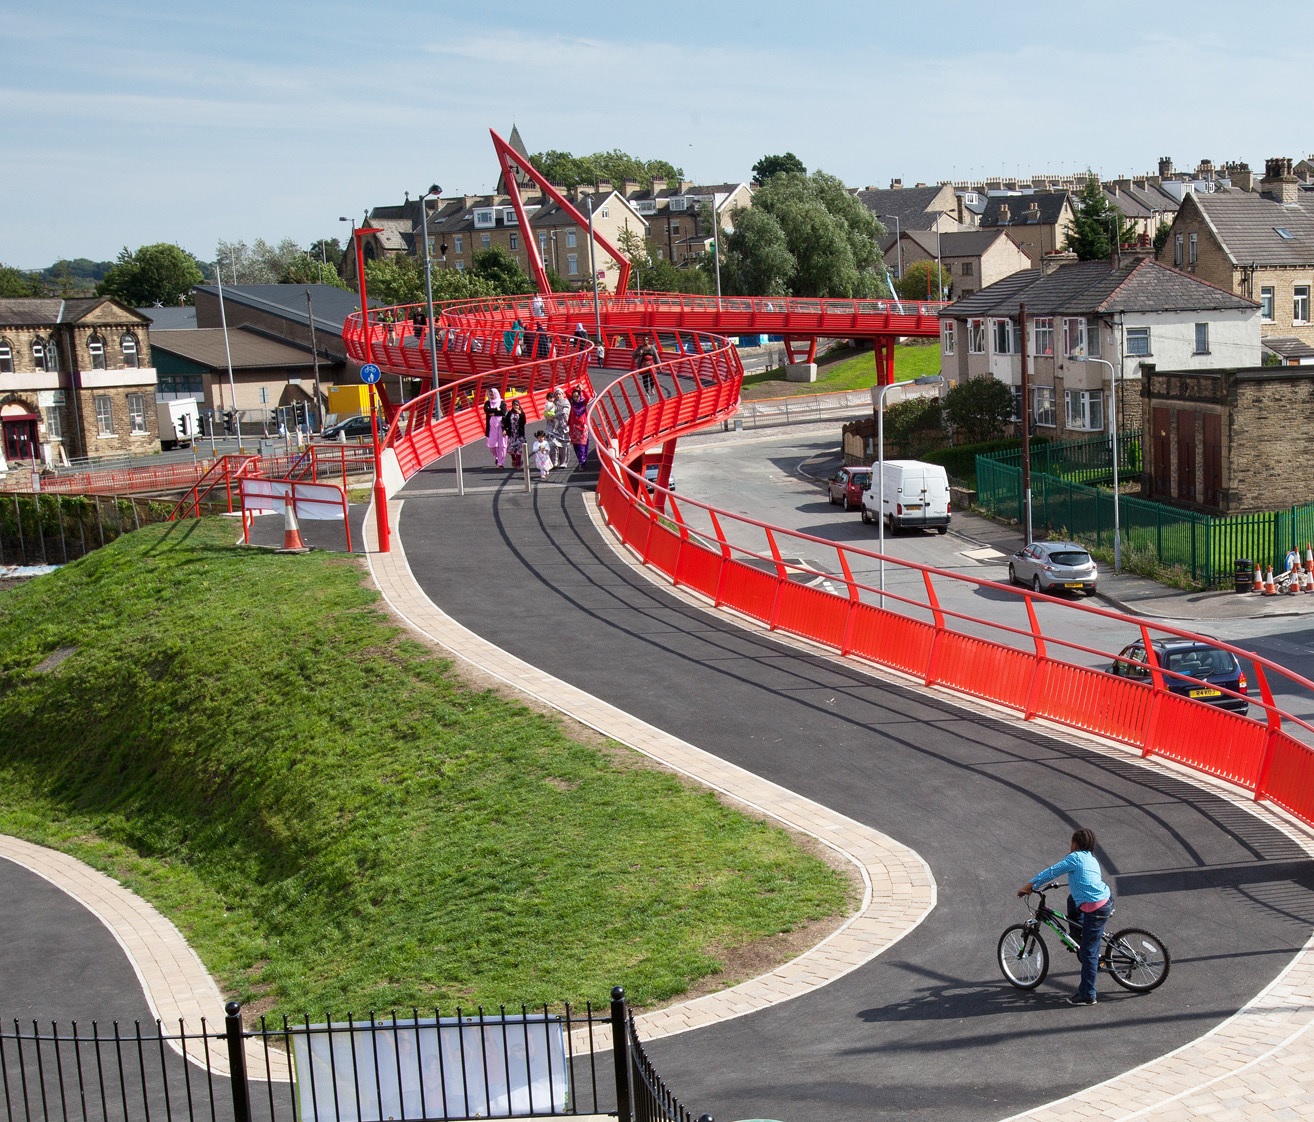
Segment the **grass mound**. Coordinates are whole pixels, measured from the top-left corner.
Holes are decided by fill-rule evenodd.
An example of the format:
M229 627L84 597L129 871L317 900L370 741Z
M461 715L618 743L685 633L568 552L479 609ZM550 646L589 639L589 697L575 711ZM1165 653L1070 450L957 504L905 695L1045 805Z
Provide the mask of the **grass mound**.
M402 636L377 607L354 561L326 554L292 557L232 548L233 523L212 520L142 529L64 569L0 596L0 830L65 850L117 877L170 915L231 994L277 1012L603 999L618 981L638 1003L660 1001L719 971L717 953L843 910L848 889L842 878L785 836L615 749L580 744L554 718L458 682L444 661Z

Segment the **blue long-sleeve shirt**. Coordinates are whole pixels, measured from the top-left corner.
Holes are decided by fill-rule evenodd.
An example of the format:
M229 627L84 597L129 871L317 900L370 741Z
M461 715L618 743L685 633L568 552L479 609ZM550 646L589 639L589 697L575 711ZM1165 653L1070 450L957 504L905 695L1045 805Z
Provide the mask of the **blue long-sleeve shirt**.
M1065 858L1033 877L1031 881L1033 888L1039 888L1050 881L1066 876L1070 893L1077 905L1101 903L1111 896L1111 891L1102 878L1099 863L1089 851L1079 850L1068 854Z

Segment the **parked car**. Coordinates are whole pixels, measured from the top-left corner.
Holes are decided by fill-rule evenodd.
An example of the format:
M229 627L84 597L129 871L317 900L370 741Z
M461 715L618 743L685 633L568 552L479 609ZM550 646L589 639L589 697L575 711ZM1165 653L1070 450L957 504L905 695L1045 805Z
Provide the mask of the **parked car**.
M872 465L872 476L861 498L861 514L864 524L883 518L888 531L892 533L902 529L935 529L938 534L945 534L951 522L949 486L944 466L912 460L886 460ZM877 478L875 473L879 466L882 477Z
M1035 542L1019 551L1010 558L1008 572L1010 582L1030 585L1035 591L1048 593L1056 590L1083 591L1088 595L1094 595L1097 589L1098 577L1098 566L1084 546L1068 541Z
M1236 656L1230 652L1198 640L1186 639L1164 639L1151 642L1159 667L1172 673L1163 675L1165 686L1172 692L1235 712L1246 712L1250 706L1246 699L1227 695L1224 690L1245 695L1248 691L1247 679ZM1149 666L1135 664L1147 662L1144 642L1136 642L1123 649L1110 667L1110 672L1118 676L1146 681L1151 679Z
M648 463L644 468L644 475L650 494L657 485L659 467L659 463ZM666 489L672 492L676 491L676 483L673 471L668 480Z
M871 467L843 467L828 480L827 485L829 502L833 505L841 503L847 512L861 507L863 493L871 484Z
M367 414L344 419L324 428L320 435L325 440L342 442L353 439L372 437L371 419ZM382 417L379 417L379 436L381 441L386 435L387 427Z

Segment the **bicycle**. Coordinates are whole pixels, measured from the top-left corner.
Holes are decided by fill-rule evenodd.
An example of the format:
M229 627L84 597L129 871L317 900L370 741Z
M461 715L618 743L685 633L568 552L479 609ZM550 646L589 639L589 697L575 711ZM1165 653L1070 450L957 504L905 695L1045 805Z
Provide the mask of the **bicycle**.
M1032 918L1025 922L1009 926L1000 937L997 947L997 960L1006 980L1014 987L1025 990L1035 989L1045 980L1049 966L1049 952L1040 932L1042 926L1049 927L1068 951L1074 953L1078 952L1078 942L1069 935L1067 917L1046 905L1045 892L1067 886L1053 881L1037 891L1039 902L1032 910ZM1117 984L1133 992L1151 992L1167 979L1171 964L1170 953L1161 940L1151 932L1138 928L1125 928L1111 935L1106 932L1102 935L1099 968L1111 974Z

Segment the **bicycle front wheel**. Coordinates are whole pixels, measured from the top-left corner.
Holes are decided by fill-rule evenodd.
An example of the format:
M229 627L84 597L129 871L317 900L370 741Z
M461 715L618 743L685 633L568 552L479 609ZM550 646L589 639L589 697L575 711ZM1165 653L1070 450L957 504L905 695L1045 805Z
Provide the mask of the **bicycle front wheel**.
M1047 975L1049 960L1047 947L1037 932L1023 924L1016 924L1006 929L999 939L997 950L998 963L1006 980L1017 989L1030 990L1038 987Z
M1169 951L1155 935L1143 929L1128 928L1109 936L1104 950L1103 961L1117 984L1133 992L1149 992L1161 985L1169 974L1171 962Z

